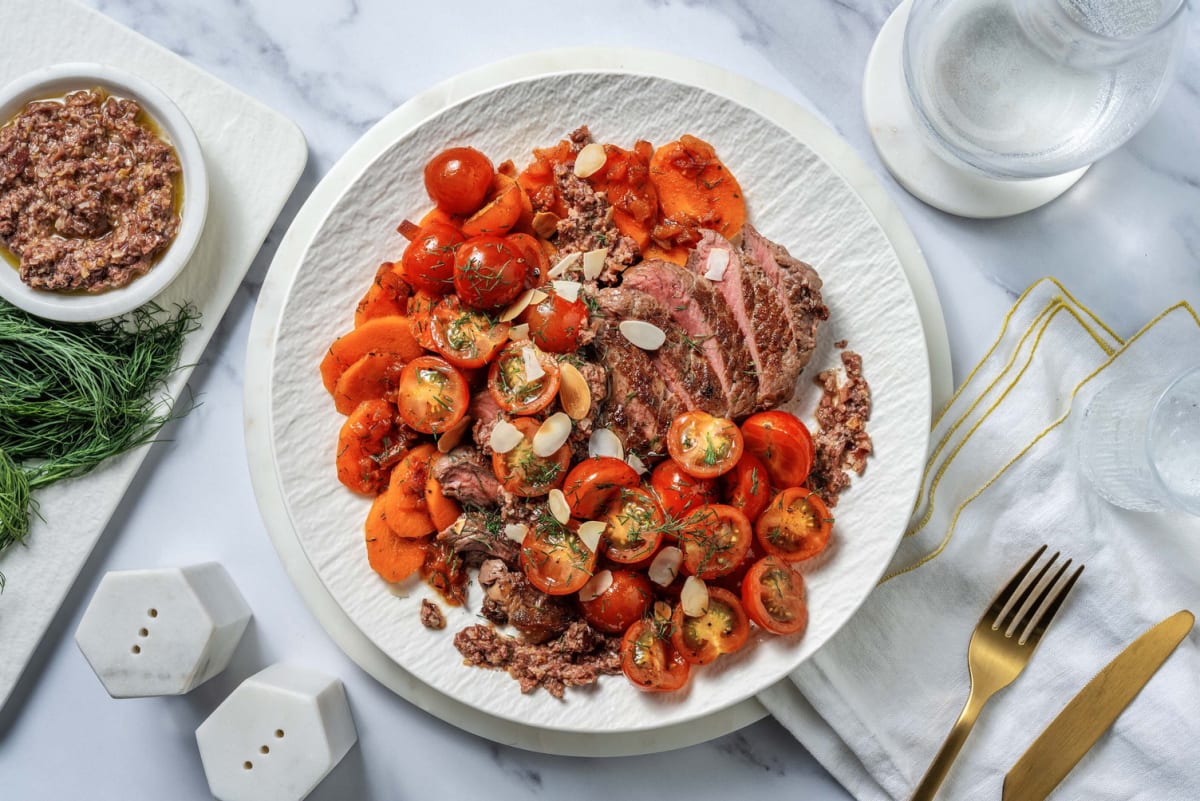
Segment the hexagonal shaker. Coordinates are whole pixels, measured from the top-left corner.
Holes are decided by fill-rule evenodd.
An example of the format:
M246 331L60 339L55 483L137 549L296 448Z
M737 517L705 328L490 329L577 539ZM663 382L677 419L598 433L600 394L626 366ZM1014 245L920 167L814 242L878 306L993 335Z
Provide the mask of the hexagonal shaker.
M78 646L110 695L116 698L185 694L227 667L252 613L223 566L213 562L185 567L108 572L102 579L81 620L75 636Z
M196 735L203 766L213 795L222 801L299 801L309 794L340 761L358 739L342 683L337 679L312 670L278 663L246 679L197 729Z

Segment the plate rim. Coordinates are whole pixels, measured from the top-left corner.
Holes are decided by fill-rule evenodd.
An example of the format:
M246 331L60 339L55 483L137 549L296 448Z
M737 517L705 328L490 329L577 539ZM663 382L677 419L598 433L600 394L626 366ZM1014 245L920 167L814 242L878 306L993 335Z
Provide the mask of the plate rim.
M658 728L596 733L545 729L480 712L425 684L384 654L338 606L310 564L288 516L272 454L269 405L275 326L293 281L325 215L378 154L436 114L471 97L516 82L563 73L618 73L655 76L707 91L745 107L795 136L848 185L880 228L901 265L926 340L931 399L949 396L949 352L941 310L924 258L906 222L860 156L816 115L784 96L724 69L672 54L628 48L581 47L526 54L471 70L441 83L407 101L373 126L343 155L311 193L282 240L267 275L251 327L247 357L245 396L246 444L252 482L266 528L290 578L314 615L347 656L399 696L453 725L492 740L547 753L608 756L649 753L693 744L725 734L759 719L767 713L753 697L694 719ZM933 363L940 364L939 379L934 378ZM915 282L925 300L918 303Z

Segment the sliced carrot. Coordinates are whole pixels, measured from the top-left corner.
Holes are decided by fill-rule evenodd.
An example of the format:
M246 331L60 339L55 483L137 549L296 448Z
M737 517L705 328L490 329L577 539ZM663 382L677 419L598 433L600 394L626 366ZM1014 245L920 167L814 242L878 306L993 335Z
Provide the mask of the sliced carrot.
M345 370L338 381L333 394L336 408L339 413L349 415L362 401L374 399L392 399L398 385L400 374L405 361L396 354L386 353L368 353Z
M745 202L737 180L718 157L710 144L691 135L684 135L680 140L666 144L656 150L650 162L650 177L657 190L661 216L665 219L692 222L704 228L711 228L729 239L740 232L746 217Z
M518 182L530 198L541 208L555 213L560 217L566 217L568 209L555 185L554 168L560 164L573 164L576 155L569 141L562 140L552 147L533 150L534 160L517 177Z
M391 452L398 441L397 411L391 403L380 399L365 400L353 410L340 430L335 464L339 481L353 491L365 494L376 493L387 485L392 464L397 454Z
M360 326L368 320L390 316L403 316L407 309L407 296L401 297L377 283L371 285L367 292L357 305L354 320L355 327Z
M392 530L388 523L384 509L384 495L376 498L368 515L365 526L365 539L368 561L372 569L388 582L399 582L419 571L426 559L429 543L428 539L401 537Z
M655 224L658 211L658 197L656 188L649 175L649 162L653 152L652 144L640 139L632 150L627 150L611 144L603 145L607 160L600 169L588 176L587 180L596 190L604 192L613 207L613 221L622 234L633 238L641 250L650 244L650 233Z
M431 519L438 531L442 531L455 523L462 513L461 507L454 499L450 498L443 493L441 485L431 471L427 479L425 490L426 507Z
M412 510L405 510L393 513L386 513L388 525L396 536L407 539L413 539L423 537L437 531L427 512Z
M423 354L424 350L414 335L412 321L406 317L390 316L368 320L358 327L334 341L321 362L320 370L325 387L332 394L335 390L337 382L348 368L368 353L388 353L395 354L407 362Z
M463 217L449 214L435 206L420 219L419 228L424 228L433 223L447 224L460 231L463 224Z
M654 260L664 260L683 266L686 262L688 257L689 249L685 246L677 245L670 248L664 248L653 242L651 242L649 246L642 250L643 259L647 261Z
M496 173L506 176L515 180L518 176L518 172L513 161L510 159L496 166Z
M425 490L431 459L436 452L433 445L426 443L414 447L408 451L392 471L386 494L387 501L386 510L390 519L397 517L400 513L408 511L426 512L427 508Z

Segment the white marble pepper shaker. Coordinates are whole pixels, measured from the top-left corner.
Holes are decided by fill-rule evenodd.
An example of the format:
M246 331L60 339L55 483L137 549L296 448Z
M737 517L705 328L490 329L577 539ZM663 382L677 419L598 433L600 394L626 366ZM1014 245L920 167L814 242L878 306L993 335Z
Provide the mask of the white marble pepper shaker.
M315 671L286 664L275 664L244 680L195 732L210 791L221 801L299 801L307 796L341 760L358 739L343 685L340 680Z
M223 670L228 664L251 617L251 611L227 572L216 562L188 566L144 570L110 571L102 578L83 616L75 635L78 646L109 694L115 698L185 694Z

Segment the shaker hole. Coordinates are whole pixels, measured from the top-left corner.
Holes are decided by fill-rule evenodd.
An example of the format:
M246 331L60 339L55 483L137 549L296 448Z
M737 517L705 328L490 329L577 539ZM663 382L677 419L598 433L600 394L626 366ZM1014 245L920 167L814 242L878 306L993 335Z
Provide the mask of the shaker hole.
M158 617L158 610L155 608L150 608L147 613L149 617L154 618Z
M140 637L147 637L149 633L148 629L144 628L140 628L138 633Z
M280 739L284 737L284 731L281 729L276 729L274 733L275 737Z
M253 764L249 761L245 761L243 764L243 768L246 770L249 770L253 768Z
M270 750L268 746L266 745L262 745L259 750L260 750L260 753L264 754L268 754Z
M140 654L141 650L140 646L136 644L132 646L131 651L134 654Z

